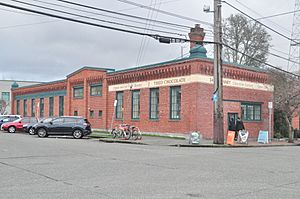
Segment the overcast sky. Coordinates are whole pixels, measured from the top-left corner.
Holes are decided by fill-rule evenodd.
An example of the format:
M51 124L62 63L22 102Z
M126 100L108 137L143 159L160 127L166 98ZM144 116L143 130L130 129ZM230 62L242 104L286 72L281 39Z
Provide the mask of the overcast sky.
M52 81L65 78L69 74L84 66L104 67L121 69L165 61L181 57L181 49L188 54L189 44L163 44L151 38L70 22L20 11L0 6L0 79L10 79L44 81ZM207 35L206 40L212 40L212 35L209 31L212 27L201 22L213 23L213 13L203 13L203 5L209 5L213 8L213 0L129 0L134 2L199 20L201 27L205 28ZM141 8L116 0L73 0L76 2L100 8L157 20L169 22L193 27L196 22L178 18ZM256 18L294 10L294 0L228 0L228 2ZM104 16L102 14L121 18L125 17L88 9L84 10L101 14L101 16L95 14L82 12L31 0L22 0L24 1L48 7L119 23L127 24L175 33L187 34L189 30L181 27L175 29L151 26L156 25L165 26L157 23L143 24L136 24L128 20L135 20L126 17L127 21ZM261 21L267 25L290 37L292 29L293 14L282 16ZM288 57L289 47L289 41L269 31L272 37L272 52L284 57ZM2 2L69 17L76 17L24 5L8 0ZM222 10L222 17L225 18L238 12L223 3ZM142 29L134 29L118 25L84 19L82 20L104 25L142 32ZM287 61L269 56L269 62L277 66L286 67ZM61 5L79 9L84 9L53 0L41 0L45 2L57 3ZM178 37L180 36L153 31L149 33ZM211 47L207 46L210 55L212 55Z

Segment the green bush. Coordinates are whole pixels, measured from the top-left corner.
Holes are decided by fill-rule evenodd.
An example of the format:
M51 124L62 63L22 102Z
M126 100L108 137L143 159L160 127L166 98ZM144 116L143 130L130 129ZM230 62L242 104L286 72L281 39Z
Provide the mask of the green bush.
M288 125L284 117L285 117L285 113L283 111L277 110L275 108L274 113L274 137L277 138L288 137Z

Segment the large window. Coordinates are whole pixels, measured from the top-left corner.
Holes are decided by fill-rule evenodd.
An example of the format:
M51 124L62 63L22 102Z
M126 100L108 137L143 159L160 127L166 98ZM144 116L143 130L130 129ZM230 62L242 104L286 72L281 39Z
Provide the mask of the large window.
M150 119L158 119L159 109L159 89L157 88L154 88L150 89L150 114L149 112L150 116Z
M49 117L52 117L54 114L54 97L49 97Z
M74 98L83 98L83 93L84 89L83 86L77 86L73 88L73 94Z
M19 115L20 113L20 100L17 100L16 109L16 114Z
M1 96L2 100L4 100L7 104L10 100L10 93L8 92L2 92Z
M31 116L34 117L35 115L35 99L31 99Z
M40 98L40 117L44 117L44 98Z
M24 99L23 102L23 115L24 117L27 116L27 99Z
M63 116L64 114L64 96L59 96L59 116Z
M139 119L140 117L140 90L134 90L136 91L132 91L132 119Z
M261 104L244 103L242 103L241 106L241 110L242 120L247 121L261 121Z
M102 84L92 84L94 85L90 85L90 95L93 96L102 96Z
M181 105L181 87L179 86L173 86L175 87L170 87L170 119L180 119Z
M116 95L117 104L116 109L116 119L123 119L123 92L117 92Z

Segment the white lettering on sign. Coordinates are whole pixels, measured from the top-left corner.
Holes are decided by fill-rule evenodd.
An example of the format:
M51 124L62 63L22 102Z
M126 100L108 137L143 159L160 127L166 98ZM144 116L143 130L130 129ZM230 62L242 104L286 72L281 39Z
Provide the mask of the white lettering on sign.
M202 83L213 84L215 79L211 76L198 74L194 74L189 76L184 76L173 78L165 78L163 79L146 81L123 84L121 84L113 85L109 86L109 91L115 91L130 90L146 88L158 87L167 86L173 86L192 83ZM253 82L223 78L223 84L224 86L241 88L257 90L268 91L273 92L274 88L273 85Z

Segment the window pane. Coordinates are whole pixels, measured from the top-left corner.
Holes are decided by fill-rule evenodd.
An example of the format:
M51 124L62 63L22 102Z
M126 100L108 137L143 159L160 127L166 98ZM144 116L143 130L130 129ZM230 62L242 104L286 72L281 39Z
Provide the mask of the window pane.
M116 109L116 118L118 119L122 119L123 117L123 92L117 92L116 95L117 104Z
M252 121L260 121L261 119L261 104L257 104L243 103L245 104L241 104L241 110L242 118L243 120Z
M27 116L27 101L25 98L23 101L23 116Z
M139 119L140 117L140 91L138 90L134 91L132 91L132 119Z
M150 89L150 119L158 119L159 107L159 89L157 88L153 88L155 89Z
M20 113L20 100L17 100L16 111L18 116Z
M92 110L90 110L90 117L93 118L94 116L94 111Z
M10 93L8 92L2 92L2 97L1 95L2 99L3 100L7 102L11 101L10 100Z
M59 116L63 116L64 114L64 96L59 96Z
M44 98L40 98L40 117L44 117Z
M91 85L90 90L90 95L93 96L102 96L102 85Z
M54 99L55 98L51 97L49 99L49 115L50 117L54 115Z
M255 107L254 118L256 120L261 120L261 106L260 105L256 105Z
M32 99L31 102L31 116L34 117L35 115L35 99Z
M74 98L83 98L83 87L74 87L73 90L73 94Z
M171 87L170 108L170 118L173 119L180 119L181 105L181 87L179 86L175 86L177 87Z

